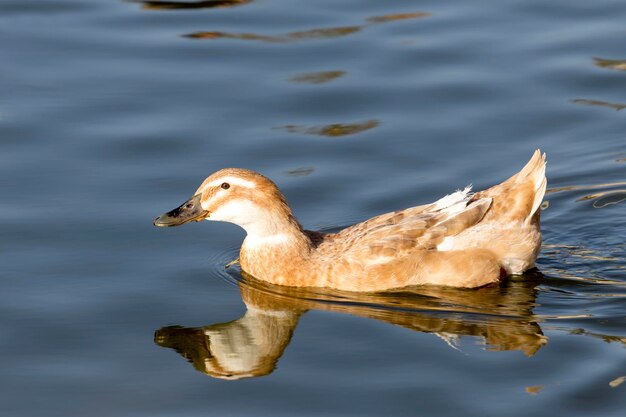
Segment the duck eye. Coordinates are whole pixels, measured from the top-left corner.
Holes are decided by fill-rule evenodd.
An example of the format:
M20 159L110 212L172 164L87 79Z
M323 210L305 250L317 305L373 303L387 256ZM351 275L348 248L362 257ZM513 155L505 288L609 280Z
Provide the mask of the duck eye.
M229 184L225 182L226 183L222 183L221 186L221 188L226 190L230 188L230 184Z

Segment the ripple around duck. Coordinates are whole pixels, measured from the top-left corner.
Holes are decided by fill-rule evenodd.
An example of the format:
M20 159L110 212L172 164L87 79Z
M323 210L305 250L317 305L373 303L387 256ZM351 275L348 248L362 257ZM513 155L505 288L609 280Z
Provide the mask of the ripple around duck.
M243 271L238 267L231 267L227 269L230 280L252 290L267 293L279 298L342 305L360 305L390 310L407 311L427 311L448 314L462 313L479 314L483 313L492 316L515 316L520 310L534 306L528 297L520 295L525 291L531 291L540 282L542 275L533 271L525 274L524 279L514 279L510 286L484 288L477 291L460 290L452 288L424 287L416 287L380 293L355 293L323 288L310 288L288 287L273 285L256 279ZM514 297L508 305L498 304L496 293L500 296L513 293Z

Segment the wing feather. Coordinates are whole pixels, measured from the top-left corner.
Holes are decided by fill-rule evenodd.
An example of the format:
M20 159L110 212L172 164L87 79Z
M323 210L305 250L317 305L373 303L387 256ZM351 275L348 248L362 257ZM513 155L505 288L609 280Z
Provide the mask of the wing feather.
M440 208L433 204L385 214L345 229L324 242L318 249L320 253L341 253L343 258L351 262L374 263L382 263L415 250L432 250L448 236L453 236L478 223L489 209L492 202L492 198L482 198L466 202L464 208L459 208L460 201L455 202L447 207Z

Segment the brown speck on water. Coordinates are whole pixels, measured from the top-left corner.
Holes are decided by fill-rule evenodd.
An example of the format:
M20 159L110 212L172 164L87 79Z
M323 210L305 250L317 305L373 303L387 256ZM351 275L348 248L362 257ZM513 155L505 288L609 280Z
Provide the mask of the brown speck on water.
M530 394L531 395L535 395L539 394L542 389L543 391L544 385L536 385L534 386L530 386L525 388L526 393Z

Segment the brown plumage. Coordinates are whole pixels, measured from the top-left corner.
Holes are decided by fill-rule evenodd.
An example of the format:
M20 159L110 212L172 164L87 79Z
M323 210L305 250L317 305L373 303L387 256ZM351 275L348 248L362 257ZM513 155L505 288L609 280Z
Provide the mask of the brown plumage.
M272 181L258 173L241 169L224 169L213 174L206 179L189 202L156 220L154 225L169 226L202 219L233 222L244 228L248 233L240 251L240 263L243 269L255 277L273 284L303 287L326 287L350 291L379 291L426 284L473 288L497 282L509 274L521 273L533 267L540 248L539 209L546 188L545 157L538 149L524 168L503 183L471 195L468 188L449 195L433 203L381 215L332 234L304 230L296 220L284 197ZM185 215L185 209L193 210L193 216Z

